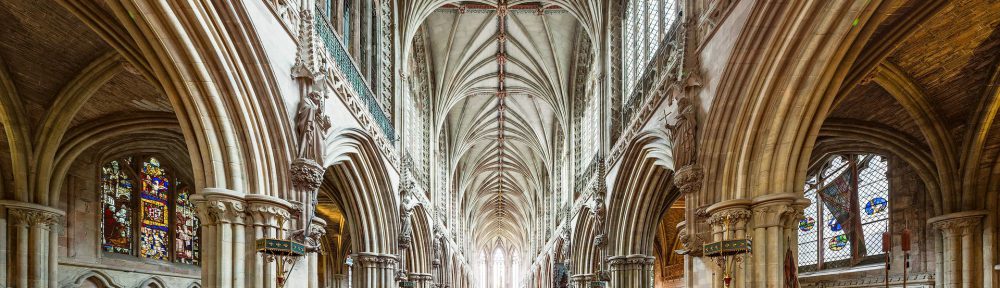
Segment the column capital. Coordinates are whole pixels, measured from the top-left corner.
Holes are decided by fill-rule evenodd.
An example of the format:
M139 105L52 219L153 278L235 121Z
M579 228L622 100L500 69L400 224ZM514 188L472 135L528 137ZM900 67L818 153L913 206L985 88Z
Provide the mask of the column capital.
M201 193L196 194L191 197L192 202L195 204L201 220L206 224L227 223L233 223L242 224L246 215L246 205L244 199L244 195L228 189L210 188L204 188Z
M968 229L978 228L983 221L983 220L989 213L989 211L981 210L977 210L973 211L966 211L947 214L930 218L926 221L936 229L940 230L947 235L952 235L966 233Z
M4 200L0 200L0 205L6 208L14 226L36 226L41 225L47 227L58 222L58 220L65 216L65 212L61 210L47 206L24 202Z
M752 201L746 199L736 199L719 202L706 208L706 212L711 215L707 221L711 226L723 227L728 224L737 226L734 229L743 229L744 225L753 215L750 209Z
M809 205L810 201L801 195L794 193L777 193L775 194L770 194L757 197L752 200L752 209L756 222L756 228L763 228L775 226L783 226L793 219L801 218L802 210Z
M641 265L642 266L651 265L655 262L655 257L646 255L638 254L632 254L625 256L613 256L607 259L608 264L612 267L631 266Z
M285 200L276 197L265 195L253 194L246 196L246 201L248 205L247 212L250 215L254 225L273 227L277 228L278 219L284 219L286 220L291 218L291 204Z
M355 259L360 263L362 267L367 268L389 268L394 267L398 260L395 255L375 253L371 252L360 252L356 254Z

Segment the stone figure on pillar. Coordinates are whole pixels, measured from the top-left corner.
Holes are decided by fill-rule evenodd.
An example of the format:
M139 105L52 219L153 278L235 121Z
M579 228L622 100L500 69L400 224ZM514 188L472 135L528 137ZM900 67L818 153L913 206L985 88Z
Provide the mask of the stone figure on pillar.
M325 100L329 97L321 91L312 91L307 94L307 98L301 101L298 110L296 118L297 121L296 126L299 138L299 142L298 157L315 161L320 164L324 153L324 147L323 142L324 136L332 126L329 116L325 115L324 111L325 107Z
M412 234L413 230L412 220L413 210L419 203L412 194L402 196L400 208L401 226L399 237L400 247L402 248L409 247L409 245L412 240Z
M677 115L675 124L664 124L666 128L669 132L673 148L675 167L681 167L694 164L696 160L697 153L696 144L696 110L689 96L681 96L678 100L678 106L679 114Z

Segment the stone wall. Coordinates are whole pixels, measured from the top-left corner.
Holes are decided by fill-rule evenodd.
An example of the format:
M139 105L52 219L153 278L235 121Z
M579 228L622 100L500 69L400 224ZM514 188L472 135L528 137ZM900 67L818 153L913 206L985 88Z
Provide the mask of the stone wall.
M893 248L890 272L890 285L901 285L904 262L904 256L902 252L900 236L903 230L908 226L912 234L912 242L910 256L910 268L908 272L908 287L926 287L921 285L933 286L935 257L934 240L936 236L926 223L928 218L927 211L931 210L924 184L913 169L904 161L898 157L886 155L889 161L890 209L890 223L893 236ZM822 270L812 273L802 273L799 280L803 287L869 287L884 282L884 263L852 267Z

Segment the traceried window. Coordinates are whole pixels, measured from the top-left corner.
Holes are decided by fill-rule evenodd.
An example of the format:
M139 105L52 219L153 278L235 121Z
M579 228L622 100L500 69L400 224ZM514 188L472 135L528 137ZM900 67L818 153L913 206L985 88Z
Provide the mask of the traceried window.
M887 177L888 169L887 159L879 155L869 154L840 154L828 158L819 169L807 178L804 196L813 203L804 210L804 219L800 220L798 227L799 263L802 271L809 271L877 262L881 261L882 233L889 229L889 186Z
M634 88L639 79L643 77L647 66L657 52L666 35L676 22L677 16L677 0L631 0L626 9L622 34L623 43L622 47L623 79L625 103L629 100L633 93Z
M139 256L145 258L189 264L198 264L199 256L199 223L190 200L190 189L185 185L178 189L178 183L156 157L150 157L134 162L132 157L108 161L101 169L100 187L103 206L102 211L102 246L104 251Z

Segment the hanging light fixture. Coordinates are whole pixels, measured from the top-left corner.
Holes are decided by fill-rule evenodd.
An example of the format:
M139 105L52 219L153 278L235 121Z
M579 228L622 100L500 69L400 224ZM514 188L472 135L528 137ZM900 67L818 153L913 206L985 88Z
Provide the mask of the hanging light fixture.
M736 233L731 228L733 221L730 216L725 216L722 240L717 242L708 243L703 246L704 255L708 256L719 266L722 271L723 281L725 287L730 287L733 276L743 263L749 262L752 255L752 238L747 235L733 235Z
M271 263L276 263L278 276L276 274L277 282L277 288L284 288L288 279L288 275L293 269L298 260L306 254L306 249L304 244L292 240L286 239L283 234L284 218L278 218L278 233L277 238L265 238L256 240L256 249L263 259Z

